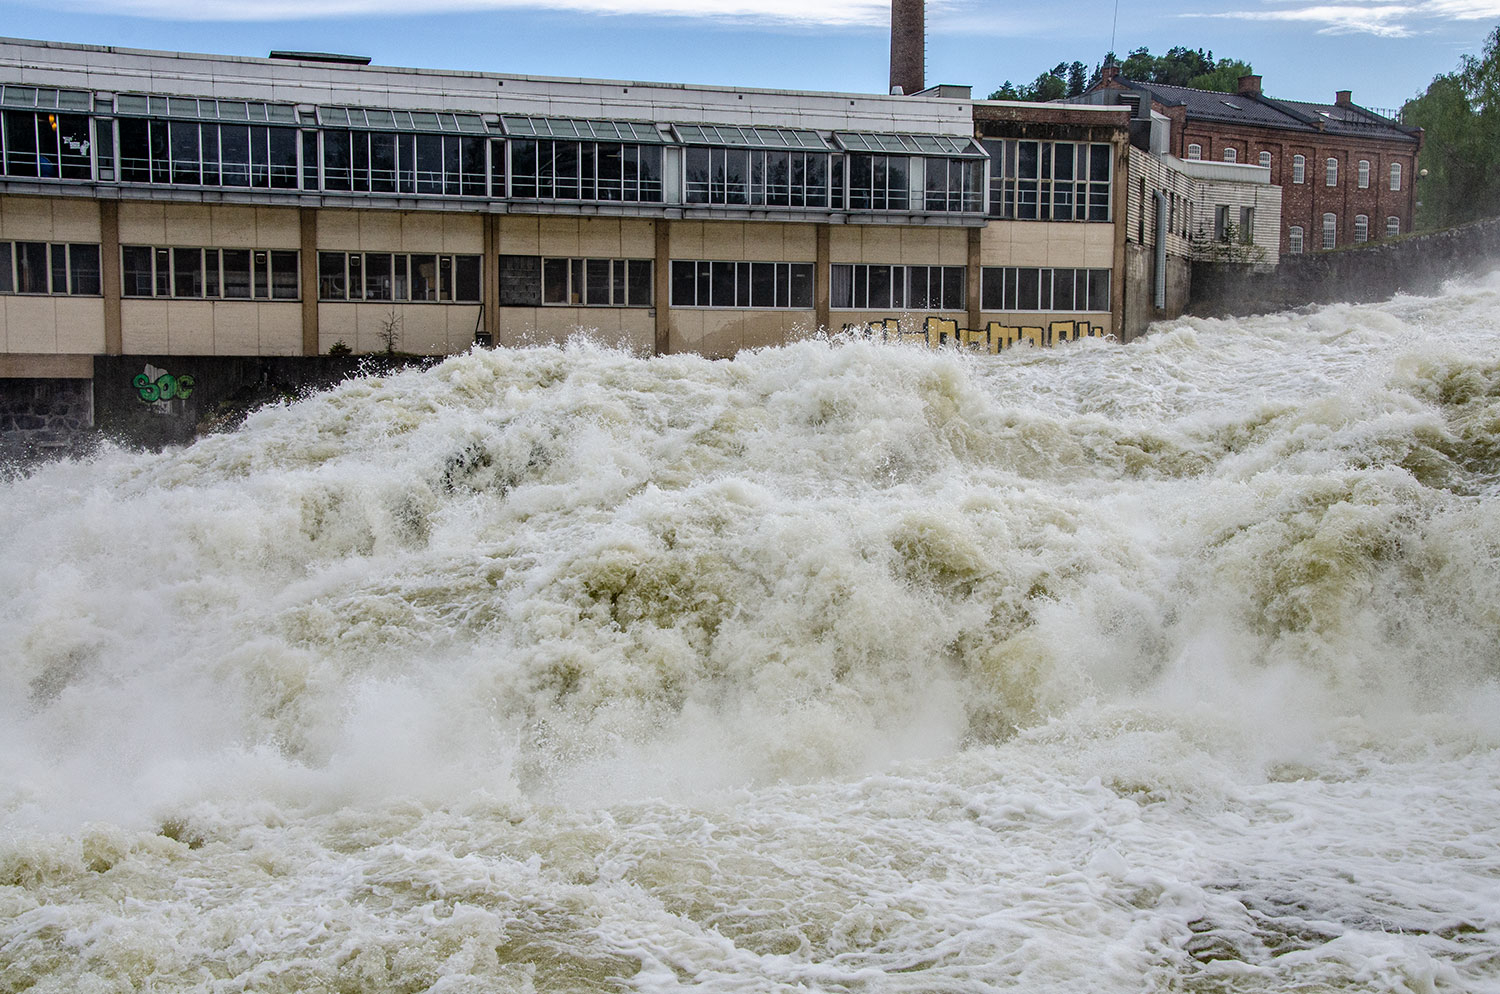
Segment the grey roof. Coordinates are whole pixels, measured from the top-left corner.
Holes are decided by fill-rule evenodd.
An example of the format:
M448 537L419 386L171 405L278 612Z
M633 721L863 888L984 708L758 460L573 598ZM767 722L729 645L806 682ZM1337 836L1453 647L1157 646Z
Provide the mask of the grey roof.
M988 155L971 137L944 135L837 132L833 137L841 148L853 152L866 152L929 155L974 158L984 158Z
M1413 131L1379 115L1353 105L1346 107L1202 90L1179 86L1132 81L1119 78L1119 82L1132 89L1149 94L1153 100L1166 106L1184 106L1189 120L1215 121L1296 131L1315 132L1415 143Z

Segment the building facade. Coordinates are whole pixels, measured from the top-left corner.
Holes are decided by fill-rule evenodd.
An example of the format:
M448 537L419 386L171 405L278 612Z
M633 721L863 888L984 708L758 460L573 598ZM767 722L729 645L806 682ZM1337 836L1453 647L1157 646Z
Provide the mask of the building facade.
M1188 161L1211 161L1266 166L1270 171L1270 182L1282 190L1280 253L1291 254L1330 249L1397 236L1411 230L1416 200L1416 161L1422 138L1420 129L1408 128L1353 103L1351 91L1339 91L1332 105L1269 98L1262 92L1260 76L1243 76L1236 95L1122 79L1108 66L1093 94L1113 91L1116 100L1127 94L1171 121L1171 154Z
M910 96L769 91L385 68L314 57L263 60L6 40L0 43L0 371L9 376L87 376L93 355L314 355L336 348L448 354L472 347L558 341L582 331L648 355L690 351L713 357L869 322L963 327L970 348L1121 334L1122 187L1128 170L1126 116L1120 109L979 104L944 87Z

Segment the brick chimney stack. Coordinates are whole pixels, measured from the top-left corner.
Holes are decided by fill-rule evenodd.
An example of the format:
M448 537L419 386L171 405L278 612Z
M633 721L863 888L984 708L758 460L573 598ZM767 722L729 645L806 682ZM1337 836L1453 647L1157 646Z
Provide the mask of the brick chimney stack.
M913 94L925 88L925 0L892 0L891 19L890 91L895 93L898 87L903 94Z
M1348 107L1352 106L1352 91L1347 90L1336 91L1336 106L1343 107Z
M1258 75L1246 75L1238 78L1238 94L1250 97L1260 97L1262 92L1262 78Z
M1101 67L1100 74L1100 80L1101 84L1107 84L1117 78L1120 71L1120 66L1113 64L1109 64Z

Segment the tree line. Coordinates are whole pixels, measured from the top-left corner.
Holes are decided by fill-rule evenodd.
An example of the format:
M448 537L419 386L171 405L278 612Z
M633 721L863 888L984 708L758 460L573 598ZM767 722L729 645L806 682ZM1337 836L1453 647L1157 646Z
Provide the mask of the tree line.
M1419 163L1417 227L1423 229L1444 228L1474 220L1500 216L1500 26L1489 34L1480 56L1464 55L1455 71L1435 77L1425 92L1407 101L1402 110L1403 123L1426 130Z
M1212 51L1176 46L1159 56L1152 56L1147 46L1132 50L1123 61L1118 60L1114 52L1110 52L1090 70L1083 62L1060 63L1041 74L1030 83L1017 85L1007 79L988 99L1036 101L1050 101L1081 95L1098 82L1104 65L1119 65L1121 77L1135 81L1182 86L1221 92L1236 92L1239 77L1253 72L1249 63L1234 59L1214 59Z

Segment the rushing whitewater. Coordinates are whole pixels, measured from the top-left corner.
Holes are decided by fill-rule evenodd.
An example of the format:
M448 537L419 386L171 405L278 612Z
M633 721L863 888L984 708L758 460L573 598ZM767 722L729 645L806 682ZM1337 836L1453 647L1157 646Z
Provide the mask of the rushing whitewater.
M842 340L812 341L716 363L684 356L648 360L590 345L477 353L260 411L239 431L158 455L110 451L0 485L0 992L236 991L1421 992L1500 990L1500 275L1427 297L1229 322L1179 320L1126 348L1095 341L984 357Z

